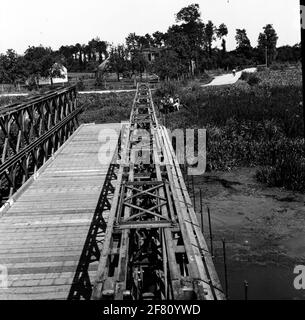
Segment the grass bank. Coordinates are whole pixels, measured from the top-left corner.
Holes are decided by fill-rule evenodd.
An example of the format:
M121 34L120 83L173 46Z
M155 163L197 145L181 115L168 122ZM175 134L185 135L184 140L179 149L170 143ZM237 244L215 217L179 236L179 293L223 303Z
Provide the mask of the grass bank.
M78 95L78 104L80 105L85 104L84 112L79 116L80 123L88 123L92 122L99 123L118 123L129 119L130 115L131 108L135 93L133 92L123 92L121 93L97 94L86 94Z
M176 84L166 84L156 91L155 96L156 104L165 93L178 94L184 107L179 112L168 115L167 122L171 129L180 128L206 128L208 136L207 153L208 170L229 170L242 166L257 167L257 179L271 186L284 187L288 189L305 192L305 144L302 138L303 132L302 109L299 104L302 100L301 69L293 70L267 70L256 74L257 81L251 80L250 84L246 81L242 81L230 86L201 88L198 84L186 89Z

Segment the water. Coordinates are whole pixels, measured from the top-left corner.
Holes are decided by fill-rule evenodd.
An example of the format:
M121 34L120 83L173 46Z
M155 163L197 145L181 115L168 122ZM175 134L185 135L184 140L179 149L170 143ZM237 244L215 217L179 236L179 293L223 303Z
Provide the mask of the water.
M228 265L228 275L229 295L229 299L234 300L244 300L245 298L244 280L248 281L248 300L294 300L305 299L305 290L296 290L293 285L294 278L298 275L293 274L294 266L288 267L284 267L273 265L262 266L245 262L230 262ZM224 289L224 268L222 262L215 262L215 266Z

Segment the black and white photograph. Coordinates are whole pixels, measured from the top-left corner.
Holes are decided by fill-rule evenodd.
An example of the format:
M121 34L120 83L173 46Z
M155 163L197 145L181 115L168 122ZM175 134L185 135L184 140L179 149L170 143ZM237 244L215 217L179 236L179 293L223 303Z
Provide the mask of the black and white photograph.
M122 317L183 315L204 316L203 300L305 300L305 115L304 96L305 0L52 0L0 0L0 305L6 301L61 300L92 300L102 319L118 319Z

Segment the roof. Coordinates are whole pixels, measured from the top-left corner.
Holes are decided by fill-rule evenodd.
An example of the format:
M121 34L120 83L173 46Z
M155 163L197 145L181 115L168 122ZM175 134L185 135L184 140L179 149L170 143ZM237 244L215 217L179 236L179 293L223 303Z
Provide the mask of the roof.
M105 70L108 65L110 61L110 57L108 57L98 66L98 70L103 71Z

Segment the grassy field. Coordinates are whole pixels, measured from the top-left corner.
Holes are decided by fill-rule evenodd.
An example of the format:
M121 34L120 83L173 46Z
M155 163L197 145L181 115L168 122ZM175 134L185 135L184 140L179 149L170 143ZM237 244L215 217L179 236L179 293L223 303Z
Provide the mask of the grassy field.
M235 85L224 87L215 87L201 88L196 85L190 88L184 88L176 84L167 84L155 93L156 103L165 93L178 94L184 107L179 112L168 115L167 123L171 129L180 128L207 128L208 135L207 158L209 170L228 170L239 167L257 167L257 179L271 186L284 187L292 190L305 191L305 144L302 138L303 132L302 109L299 104L302 100L301 69L288 70L265 71L257 73L255 81L250 81L251 86L245 81L240 81Z
M207 156L208 170L229 170L240 167L256 167L258 180L270 186L276 186L305 192L305 146L303 138L303 120L302 109L299 103L302 99L302 74L301 69L287 69L283 70L266 70L250 76L244 75L245 81L238 81L235 85L218 87L211 87L201 88L198 82L184 83L175 82L165 83L153 93L156 106L165 93L178 94L184 107L178 112L169 114L167 118L167 124L171 129L180 128L206 128L208 133ZM114 93L102 95L98 94L78 95L78 103L87 105L80 117L80 123L105 123L125 121L129 119L134 92ZM0 105L10 104L23 99L14 97L1 97Z
M135 93L134 92L118 93L102 94L86 94L78 95L78 104L85 104L84 112L80 115L80 123L89 123L93 122L98 123L116 123L128 120L130 115L131 108Z
M23 100L25 98L21 96L3 96L1 97L0 98L0 108L4 106L5 106L19 102Z

